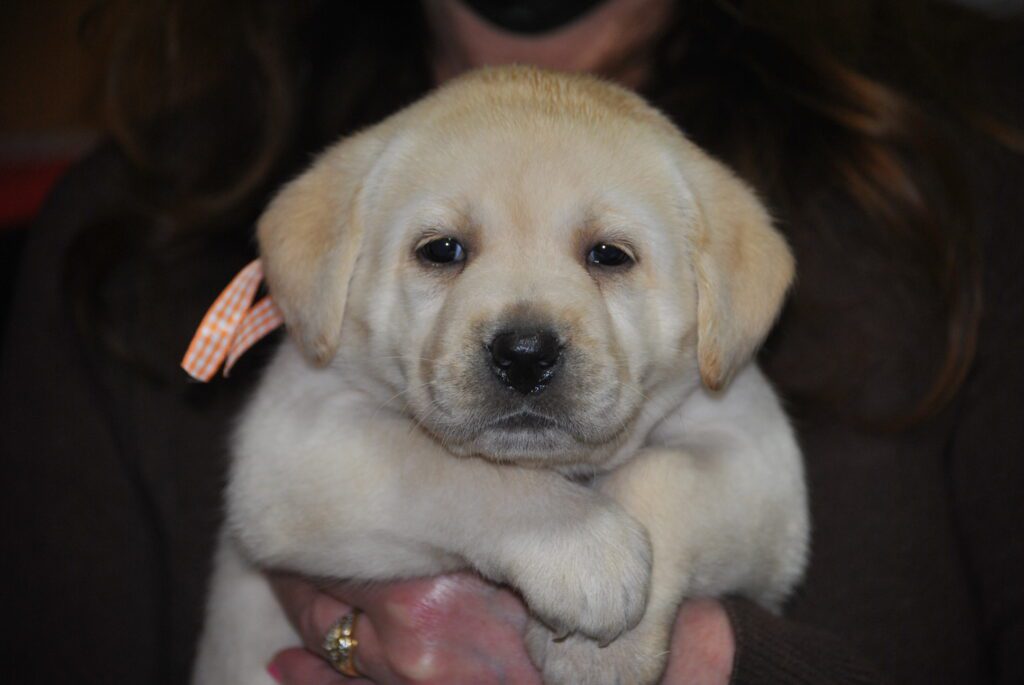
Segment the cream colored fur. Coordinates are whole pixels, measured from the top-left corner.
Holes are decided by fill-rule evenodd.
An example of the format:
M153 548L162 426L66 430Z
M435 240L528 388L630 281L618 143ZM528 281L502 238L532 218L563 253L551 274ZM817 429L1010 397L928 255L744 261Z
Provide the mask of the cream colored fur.
M750 359L776 316L794 271L791 254L750 189L690 143L663 117L629 92L585 76L558 75L525 67L470 73L380 124L328 149L305 174L282 190L260 221L258 234L271 292L283 310L290 334L240 421L233 444L228 509L194 681L197 685L271 683L262 668L273 652L294 638L259 569L284 568L315 576L389 581L469 567L520 592L534 617L526 642L547 683L653 683L661 673L675 611L683 597L739 593L776 609L802 575L809 525L799 449L778 400ZM537 397L517 399L485 370L483 347L496 332L525 321L553 326L565 346L558 383ZM462 241L469 257L461 266L436 267L415 258L418 246L443 235ZM501 411L517 401L557 419L557 426L528 431L493 426ZM595 242L613 242L636 257L628 269L591 266L585 256Z

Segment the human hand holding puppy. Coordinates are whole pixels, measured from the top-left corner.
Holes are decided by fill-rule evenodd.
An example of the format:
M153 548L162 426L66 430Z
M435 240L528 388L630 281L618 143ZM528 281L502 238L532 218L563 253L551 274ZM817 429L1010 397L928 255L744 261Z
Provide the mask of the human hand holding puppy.
M431 683L508 683L514 685L540 685L540 676L527 655L522 639L527 623L527 608L508 590L492 585L472 574L458 573L433 578L374 585L346 583L320 588L295 576L277 574L272 581L277 595L304 642L305 648L290 648L277 653L267 669L284 685L341 685L354 682L339 675L322 656L322 636L335 621L357 604L363 612L356 633L359 643L356 664L364 679L377 685L425 685ZM673 632L667 669L661 685L726 685L731 672L734 643L728 619L722 606L714 600L689 600L680 609Z

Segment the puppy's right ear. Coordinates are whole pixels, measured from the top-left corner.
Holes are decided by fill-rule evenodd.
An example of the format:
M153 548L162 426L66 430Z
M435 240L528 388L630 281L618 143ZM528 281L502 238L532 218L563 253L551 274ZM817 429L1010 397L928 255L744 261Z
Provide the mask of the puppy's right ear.
M358 205L362 185L384 144L372 129L340 143L323 154L308 171L285 186L273 200L258 222L257 235L267 285L291 334L307 357L318 365L325 365L337 351L348 291L363 237Z

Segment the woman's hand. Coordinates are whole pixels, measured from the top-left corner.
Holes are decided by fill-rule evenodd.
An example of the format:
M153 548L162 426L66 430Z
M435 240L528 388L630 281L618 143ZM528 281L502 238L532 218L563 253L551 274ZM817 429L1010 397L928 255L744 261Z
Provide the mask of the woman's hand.
M309 650L295 647L278 653L268 669L285 685L399 684L460 683L512 683L516 685L540 685L540 678L527 656L522 640L527 618L524 605L512 592L493 586L472 574L462 573L427 579L383 584L339 584L322 590L295 576L273 576L274 589ZM731 626L722 605L714 600L701 599L684 602L677 616L663 685L725 685L729 681L735 647ZM356 625L356 668L367 677L356 681L339 675L324 658L321 645L325 632L354 605L365 612Z
M276 593L307 648L286 649L275 656L268 670L286 685L397 684L513 683L517 685L540 685L540 677L525 651L522 638L527 618L524 606L516 596L467 572L432 578L382 584L343 583L322 590L295 576L274 575L271 579ZM359 643L355 651L355 668L367 678L358 680L341 677L323 657L323 635L354 605L364 612L357 622L354 634Z

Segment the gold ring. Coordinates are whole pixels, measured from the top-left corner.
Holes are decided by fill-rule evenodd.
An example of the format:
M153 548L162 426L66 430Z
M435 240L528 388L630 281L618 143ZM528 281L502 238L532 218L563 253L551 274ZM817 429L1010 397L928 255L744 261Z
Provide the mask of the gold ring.
M348 677L354 678L360 676L354 665L355 651L359 641L354 638L355 621L360 613L358 609L354 609L336 622L325 634L323 646L334 668L340 673Z

